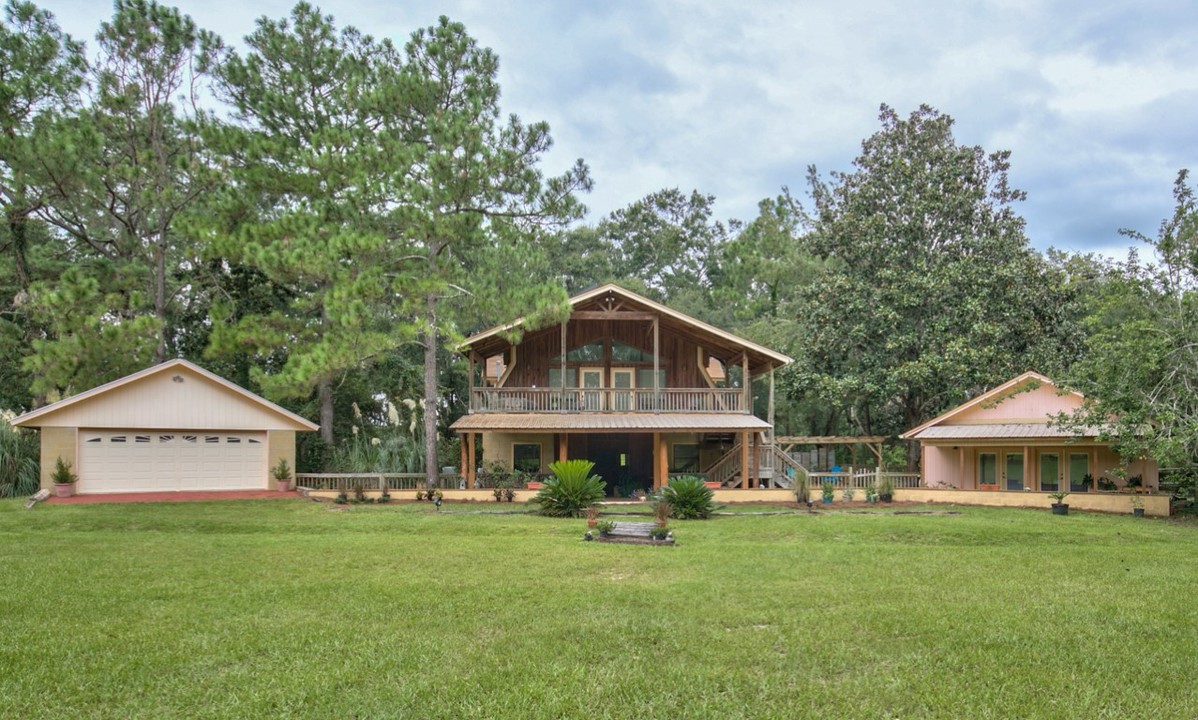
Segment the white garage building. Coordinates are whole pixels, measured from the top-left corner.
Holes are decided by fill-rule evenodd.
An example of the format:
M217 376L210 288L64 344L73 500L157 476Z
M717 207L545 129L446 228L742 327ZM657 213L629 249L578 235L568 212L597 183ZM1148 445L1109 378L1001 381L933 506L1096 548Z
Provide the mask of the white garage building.
M185 360L174 359L20 416L11 424L41 429L41 486L52 489L52 474L58 457L70 462L79 478L75 491L82 494L179 491L263 489L274 487L269 470L283 458L295 469L295 432L317 430L319 426Z

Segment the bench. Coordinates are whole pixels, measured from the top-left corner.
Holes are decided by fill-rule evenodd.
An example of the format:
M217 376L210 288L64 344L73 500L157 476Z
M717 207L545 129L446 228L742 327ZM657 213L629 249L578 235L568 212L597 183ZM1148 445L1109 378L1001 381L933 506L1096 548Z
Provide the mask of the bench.
M657 525L650 523L616 522L606 536L600 534L597 539L602 542L608 542L634 544L674 545L672 534L663 539L655 539L651 534Z

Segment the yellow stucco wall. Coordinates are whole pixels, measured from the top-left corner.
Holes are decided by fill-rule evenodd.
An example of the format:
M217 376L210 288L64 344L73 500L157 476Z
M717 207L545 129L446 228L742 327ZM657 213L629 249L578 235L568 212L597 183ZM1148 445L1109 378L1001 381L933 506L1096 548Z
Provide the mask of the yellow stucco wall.
M264 487L270 489L275 487L275 481L272 473L273 469L281 460L285 459L292 471L292 477L294 478L296 463L296 431L284 430L272 430L267 432L267 477L264 481ZM291 485L294 486L294 479Z
M894 500L902 502L933 503L949 503L1001 507L1021 507L1048 508L1053 501L1047 493L1031 492L1007 492L963 491L922 488L909 488L894 490ZM1075 493L1067 496L1065 502L1071 509L1130 514L1132 510L1132 495L1128 493ZM1151 516L1168 517L1170 508L1168 495L1137 495L1143 502L1145 514Z
M78 473L77 442L77 429L73 427L43 427L40 431L40 476L42 488L53 489L53 482L52 477L58 457L70 463L73 472Z
M513 460L512 449L514 444L532 443L541 444L541 473L549 472L548 465L555 461L557 449L553 442L554 438L552 434L520 433L482 433L482 444L484 465L497 460L503 463L504 467L511 469Z

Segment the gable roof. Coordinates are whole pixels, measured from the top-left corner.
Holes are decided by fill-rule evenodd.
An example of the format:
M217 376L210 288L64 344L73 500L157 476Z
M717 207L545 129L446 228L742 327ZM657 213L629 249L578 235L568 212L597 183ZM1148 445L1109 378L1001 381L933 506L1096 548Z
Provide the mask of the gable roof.
M723 344L735 347L757 357L759 364L775 367L791 363L793 359L783 354L723 330L612 283L607 283L570 297L571 308L577 309L590 302L600 300L608 296L621 299L640 309L659 314L685 327L698 335L710 338ZM522 317L511 322L493 327L469 337L459 346L459 350L475 349L487 355L507 344L501 334L522 327L527 319Z
M900 439L916 439L924 435L924 431L928 430L944 423L949 420L1021 386L1033 382L1056 388L1056 384L1049 378L1043 375L1029 370L988 391L981 394L958 406L900 435ZM1079 398L1085 397L1080 393L1074 391L1068 393ZM937 436L944 433L932 433Z
M79 404L170 371L182 368L192 372L212 383L239 396L254 405L282 419L295 430L314 431L319 429L318 425L259 396L195 364L183 359L173 359L126 376L21 415L10 422L14 426L40 427L47 424L47 417Z

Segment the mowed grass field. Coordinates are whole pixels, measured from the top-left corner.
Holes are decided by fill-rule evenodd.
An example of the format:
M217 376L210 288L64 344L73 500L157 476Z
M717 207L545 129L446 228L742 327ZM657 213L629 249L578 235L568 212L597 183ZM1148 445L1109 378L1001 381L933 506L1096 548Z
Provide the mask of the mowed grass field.
M3 718L1046 718L1194 718L1198 710L1198 524L1124 517L939 506L916 508L942 514L837 513L736 516L674 523L679 545L672 548L583 543L584 521L470 512L496 509L489 505L353 507L345 510L298 499L171 504L40 506L32 511L0 502L0 712Z

